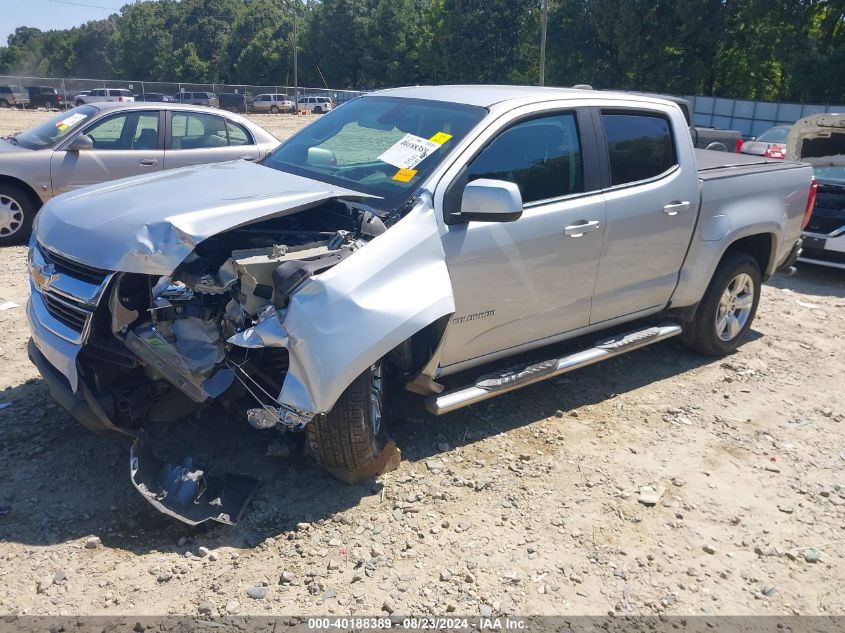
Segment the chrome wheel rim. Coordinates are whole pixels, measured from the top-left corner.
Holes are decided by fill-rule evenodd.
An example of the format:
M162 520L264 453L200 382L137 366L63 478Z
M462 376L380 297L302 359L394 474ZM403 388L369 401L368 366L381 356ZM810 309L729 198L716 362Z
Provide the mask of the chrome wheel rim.
M723 341L731 341L738 336L747 323L753 306L755 288L751 276L742 272L730 281L721 296L716 316L715 327L718 337Z
M380 430L382 419L382 377L381 364L376 364L371 369L371 379L369 399L370 413L370 419L374 436L377 436Z
M24 218L24 212L22 206L13 198L7 195L0 194L0 236L5 237L15 234L21 228Z

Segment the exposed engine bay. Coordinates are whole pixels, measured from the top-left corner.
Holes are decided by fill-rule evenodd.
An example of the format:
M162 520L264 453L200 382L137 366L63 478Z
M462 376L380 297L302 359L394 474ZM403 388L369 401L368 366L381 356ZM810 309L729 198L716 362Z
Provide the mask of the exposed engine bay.
M282 347L244 348L230 342L231 337L269 319L282 320L290 297L305 281L333 267L387 229L386 224L374 211L359 203L333 200L299 213L238 228L205 240L168 277L119 272L115 279L107 303L109 315L101 314L79 360L81 368L96 387L103 409L119 427L136 428L148 422L182 418L218 397L226 406L245 401L250 422L258 428L267 428L282 420L273 413L281 408L277 399L288 367L288 351ZM288 427L300 427L308 420L294 417Z

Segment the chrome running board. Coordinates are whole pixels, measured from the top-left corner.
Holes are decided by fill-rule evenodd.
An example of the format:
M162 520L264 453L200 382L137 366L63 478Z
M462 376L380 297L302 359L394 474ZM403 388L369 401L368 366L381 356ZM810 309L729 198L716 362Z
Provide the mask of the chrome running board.
M431 396L426 399L426 407L432 414L441 415L538 382L650 345L681 334L682 328L675 323L667 323L662 325L625 333L600 341L593 347L566 356L529 365L495 372L481 376L473 385Z

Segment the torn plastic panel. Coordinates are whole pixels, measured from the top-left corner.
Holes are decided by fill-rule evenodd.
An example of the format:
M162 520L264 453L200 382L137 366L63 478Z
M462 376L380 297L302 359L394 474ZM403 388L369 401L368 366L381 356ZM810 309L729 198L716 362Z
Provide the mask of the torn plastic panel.
M436 220L426 193L406 216L389 229L389 238L374 238L367 246L323 273L310 278L290 296L286 310L275 315L281 322L256 325L252 332L239 339L248 344L257 338L274 338L286 346L290 353L289 366L278 401L293 410L315 414L328 412L346 387L362 372L402 342L437 319L454 311L454 297Z
M195 525L210 520L233 525L240 519L247 505L260 485L260 481L250 476L231 474L213 476L201 468L194 466L191 458L187 458L180 464L173 464L159 460L140 438L133 443L130 453L130 475L133 484L149 503L161 512L191 525Z

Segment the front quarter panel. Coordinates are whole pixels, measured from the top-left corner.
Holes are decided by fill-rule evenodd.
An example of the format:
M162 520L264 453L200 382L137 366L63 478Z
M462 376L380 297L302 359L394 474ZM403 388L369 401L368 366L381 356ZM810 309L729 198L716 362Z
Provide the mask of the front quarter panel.
M6 177L21 181L34 191L42 203L48 201L52 195L50 168L50 163L52 151L48 149L38 150L30 150L14 148L7 151L0 150L0 177Z
M290 365L279 399L284 404L309 412L322 413L329 411L347 386L358 376L399 344L441 317L454 312L452 289L440 236L429 196L425 194L407 216L353 255L323 274L313 278L292 296L283 324L289 338Z

